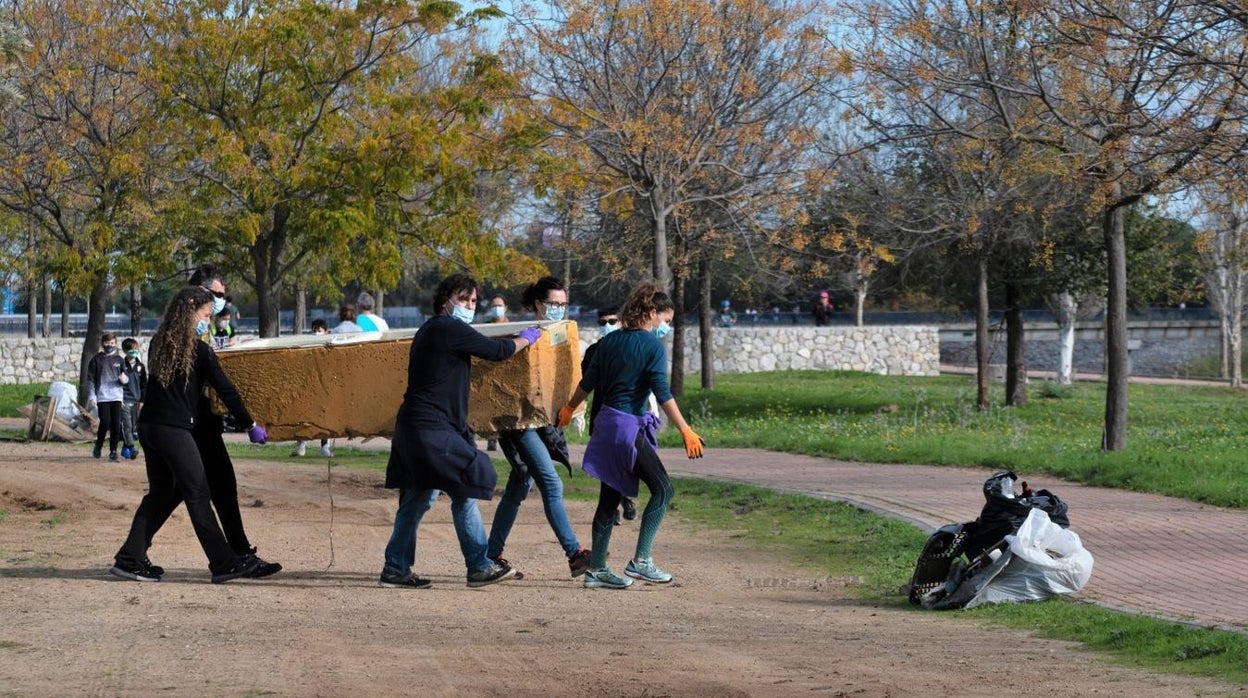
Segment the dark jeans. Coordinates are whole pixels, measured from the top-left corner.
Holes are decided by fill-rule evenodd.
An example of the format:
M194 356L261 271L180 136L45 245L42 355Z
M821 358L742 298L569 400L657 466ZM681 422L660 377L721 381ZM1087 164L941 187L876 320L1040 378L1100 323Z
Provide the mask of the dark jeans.
M107 432L109 436L110 452L117 452L117 444L121 434L121 418L122 402L99 402L97 406L100 420L95 445L97 449L102 447Z
M245 532L241 515L235 471L223 439L220 417L204 418L201 413L201 424L193 433L204 468L212 502L225 535L235 553L242 555L250 551L251 545Z
M184 501L195 533L209 561L209 569L215 573L228 571L237 564L238 558L230 547L214 515L204 468L194 438L189 430L162 425L144 424L140 431L140 441L144 450L149 489L141 501L133 519L128 537L116 557L118 563L134 563L145 559L151 539L180 503Z

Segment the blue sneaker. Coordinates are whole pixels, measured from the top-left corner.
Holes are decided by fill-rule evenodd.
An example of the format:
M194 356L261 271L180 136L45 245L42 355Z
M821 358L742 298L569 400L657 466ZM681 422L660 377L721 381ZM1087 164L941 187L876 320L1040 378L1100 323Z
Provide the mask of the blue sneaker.
M599 588L622 589L629 587L632 583L632 579L619 576L609 569L605 567L597 570L590 569L585 572L582 585L586 588Z
M628 563L625 569L625 574L631 577L652 583L661 584L672 582L673 575L656 567L651 558L639 561L633 560Z
M130 459L130 453L131 449L127 446L123 446L120 451L121 458L126 459Z

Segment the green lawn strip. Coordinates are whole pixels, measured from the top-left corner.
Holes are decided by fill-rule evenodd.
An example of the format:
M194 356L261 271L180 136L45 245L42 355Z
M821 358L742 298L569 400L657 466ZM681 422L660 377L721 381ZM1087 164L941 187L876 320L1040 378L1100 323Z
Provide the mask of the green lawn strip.
M837 502L750 486L697 479L677 478L672 511L696 527L725 532L761 550L771 551L813 578L860 579L854 586L866 601L919 613L927 612L909 606L902 591L927 535L913 526ZM944 612L951 619L974 620L1033 632L1046 637L1081 643L1088 648L1105 654L1117 663L1166 672L1203 676L1236 683L1248 683L1248 635L1181 624L1065 600L1051 600L1046 602L994 606L967 611ZM293 457L291 443L261 446L230 444L234 457L300 464L325 463L321 457ZM335 447L334 467L384 470L389 452L339 447ZM596 501L600 483L577 469L570 478L560 465L566 498L577 501ZM505 483L510 466L496 458L500 490ZM638 503L639 512L646 505L645 487Z
M18 407L31 404L34 395L46 395L51 383L40 383L38 384L14 384L0 385L0 417L21 418Z

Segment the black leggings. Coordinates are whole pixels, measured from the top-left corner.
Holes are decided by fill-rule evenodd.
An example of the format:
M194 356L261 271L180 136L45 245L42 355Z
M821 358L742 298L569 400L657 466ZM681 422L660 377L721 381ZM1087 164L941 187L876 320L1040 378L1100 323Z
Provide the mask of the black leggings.
M101 449L105 439L105 433L109 434L110 453L117 451L117 444L121 434L121 418L122 402L99 402L97 406L100 420L95 445L97 449Z

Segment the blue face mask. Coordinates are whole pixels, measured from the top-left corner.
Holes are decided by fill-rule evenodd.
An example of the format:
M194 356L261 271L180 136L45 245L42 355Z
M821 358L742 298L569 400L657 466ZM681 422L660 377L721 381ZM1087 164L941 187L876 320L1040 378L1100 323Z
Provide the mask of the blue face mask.
M475 316L474 311L464 306L453 304L451 310L451 315L452 317L465 323L471 323Z
M224 310L226 303L224 297L218 297L214 296L213 306L213 310L212 312L214 317Z
M545 320L555 321L559 321L564 319L566 312L566 307L547 306L545 316Z
M205 320L200 319L197 323L195 333L198 336L205 334L209 331L209 323Z
M614 323L601 325L600 336L605 336L618 329L619 323L618 322Z
M667 336L671 332L671 328L667 321L661 321L659 325L652 330L652 331L656 337L661 339Z
M504 317L506 309L505 306L492 306L490 309L490 313L491 317L496 318L500 318Z

